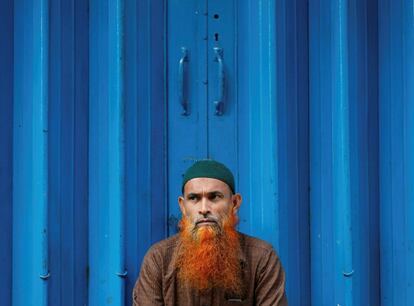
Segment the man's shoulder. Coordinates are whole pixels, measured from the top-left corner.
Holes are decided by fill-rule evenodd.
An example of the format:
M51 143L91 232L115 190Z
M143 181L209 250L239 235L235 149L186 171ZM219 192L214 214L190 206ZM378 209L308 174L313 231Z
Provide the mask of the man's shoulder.
M265 250L272 250L273 248L271 244L259 238L255 237L239 232L240 235L244 244L251 247L258 248Z
M177 234L157 242L152 245L148 251L148 253L157 253L161 252L161 253L165 252L169 252L170 250L175 248L178 246L179 240L179 235Z
M148 250L143 261L148 263L150 262L165 263L166 261L170 261L177 248L179 244L179 235L177 234L157 242L152 245Z
M280 259L276 251L271 244L261 239L244 234L241 234L241 259L249 264L253 270L258 269L261 271L264 269L268 270L269 269L271 270L280 265Z

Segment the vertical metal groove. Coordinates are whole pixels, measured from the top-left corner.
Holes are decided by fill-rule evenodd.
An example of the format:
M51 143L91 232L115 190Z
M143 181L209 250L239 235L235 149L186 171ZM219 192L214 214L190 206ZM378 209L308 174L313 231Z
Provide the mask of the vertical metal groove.
M39 264L40 278L45 281L50 277L49 270L48 247L48 92L49 44L49 5L48 0L41 0L39 10L40 16L40 24L39 41L40 55L39 60L40 64L39 71L39 97L40 101L39 108L39 126L34 131L40 142L39 150L40 150L38 159L39 163L39 172L34 171L38 176L35 173L34 181L35 185L40 185L40 192L39 196L41 221L39 230L41 245L41 256ZM42 299L43 305L47 305L47 298L48 294L47 289L48 286L46 281L42 291ZM33 121L36 122L37 118L33 117ZM34 165L36 168L36 161ZM34 189L37 190L36 186Z
M260 141L251 147L257 147L256 151L253 149L254 154L252 154L252 163L253 169L255 168L254 159L259 160L258 169L255 171L253 170L252 173L256 173L260 177L264 177L264 165L263 156L259 155L264 153L262 149L263 145L264 130L263 125L264 123L263 112L262 112L265 96L263 88L263 80L264 76L263 69L263 33L263 1L267 0L259 0L257 3L257 19L258 25L256 30L257 32L258 53L256 59L258 67L257 73L259 74L258 79L258 95L259 97L256 112L253 111L256 122L256 127L259 132ZM264 198L263 199L267 185L262 183L260 186L255 186L257 190L253 189L253 193L258 192L259 194L258 201L263 204ZM265 211L265 207L261 204L259 217L258 219L262 229L265 223L264 219ZM253 131L251 131L251 136L254 144L257 141Z
M115 1L109 1L109 24L110 28L109 37L109 42L113 44L113 50L109 50L109 84L110 88L109 95L109 141L111 148L109 148L109 210L110 226L109 230L111 239L111 244L114 248L111 252L112 255L110 260L111 264L115 270L114 291L114 298L117 305L123 305L125 300L125 278L127 275L125 268L125 110L124 85L124 0L117 0ZM109 276L111 280L113 276Z
M268 156L269 166L267 169L270 182L272 186L272 190L275 197L275 209L278 211L277 216L277 226L275 226L272 235L276 237L270 242L273 242L275 246L281 246L280 227L282 218L280 204L279 164L278 164L280 155L278 151L279 147L278 130L279 132L278 121L278 110L277 106L279 102L277 98L277 77L276 73L278 68L276 42L277 38L276 24L277 18L276 5L275 1L272 0L267 2L267 27L266 31L268 36L266 40L267 50L266 58L268 59L264 64L267 69L268 81L267 79L268 94L267 103L268 108L265 111L265 115L267 112L269 126L265 128L271 131L270 143L271 150ZM264 146L261 151L265 153L268 149ZM265 144L267 140L263 140L263 144ZM263 193L263 200L265 198Z
M349 112L348 57L348 0L338 0L338 13L339 17L338 24L338 29L339 49L337 70L339 82L337 91L338 95L335 103L334 110L338 112L335 117L339 120L334 120L333 132L334 134L334 167L333 167L335 182L334 188L335 192L337 206L336 216L337 230L338 237L343 246L340 250L340 254L343 277L345 278L345 304L351 306L353 302L352 285L352 274L354 273L352 265L352 234L351 211L350 182L350 159L349 152L350 148L349 133ZM335 150L337 154L335 159Z
M38 298L39 305L47 305L48 295L49 264L48 251L48 98L48 94L49 44L49 5L48 0L41 0L35 8L34 14L39 23L39 30L38 37L35 36L34 43L34 80L33 84L34 96L34 101L32 117L33 132L33 162L32 160L33 174L32 180L33 188L33 204L36 212L36 206L39 205L38 214L34 213L35 233L35 243L39 243L39 257L36 263L40 279L40 291L34 293Z
M118 76L117 89L118 94L119 132L118 138L119 154L119 198L120 204L119 245L119 249L120 253L118 267L118 275L121 277L125 277L127 273L125 269L125 110L124 87L124 57L125 59L124 50L124 9L125 7L124 0L118 0L116 6L117 30L118 42L116 50Z
M334 188L335 218L336 223L335 228L336 236L338 240L338 258L337 267L342 269L342 276L345 282L345 305L351 306L353 302L352 285L352 274L354 273L352 265L352 234L351 213L350 190L350 170L349 109L348 61L348 33L347 29L348 25L348 0L338 0L338 16L339 18L337 27L338 43L338 55L335 71L338 82L337 94L333 108L334 115L333 134L333 166Z
M148 112L146 115L148 116L148 120L146 122L146 127L148 142L148 147L147 152L151 152L152 146L151 128L152 120L151 114L152 114L152 107L151 101L153 96L152 87L152 81L153 83L152 74L152 68L151 70L152 62L152 56L148 62L147 71L147 79L148 97L145 108L147 108ZM148 17L147 40L147 54L151 56L153 47L152 44L152 37L151 33L152 29L152 9L151 5L153 1L148 0L146 4L146 12ZM147 174L150 178L152 165L151 160L152 154L148 153L146 162L147 162L148 170ZM149 222L149 227L148 229L150 237L153 237L153 228ZM147 186L149 194L151 194L152 185L149 182L148 187ZM151 210L148 217L152 219L153 215L153 211Z
M13 16L13 1L9 0L0 2L0 28L2 29L0 33L0 68L1 66L0 75L0 243L2 250L0 253L0 301L6 305L11 305L11 298L12 292L10 284L12 283L12 237L11 233L12 225L12 177L13 161L12 157L13 151L12 143L13 93Z

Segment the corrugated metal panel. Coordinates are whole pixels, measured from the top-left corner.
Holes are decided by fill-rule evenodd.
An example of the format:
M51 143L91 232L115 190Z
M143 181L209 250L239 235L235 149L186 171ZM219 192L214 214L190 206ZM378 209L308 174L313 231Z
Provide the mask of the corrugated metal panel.
M48 131L49 143L49 261L50 277L47 281L49 285L48 305L52 304L63 305L82 305L86 304L88 293L88 239L87 235L88 229L88 90L88 33L85 29L88 24L87 4L82 1L51 1L49 8L50 13L49 50L49 126Z
M118 0L114 1L82 0L32 1L0 1L0 286L0 299L4 305L85 305L130 305L132 289L144 254L152 243L174 233L178 214L176 203L182 171L196 158L211 157L225 161L237 173L239 190L244 194L240 226L241 231L266 239L277 248L287 272L289 305L410 305L414 303L412 287L413 277L414 157L414 141L410 134L414 127L414 1L379 0L211 1ZM183 55L182 46L187 48L188 56L182 68L191 90L180 86L179 61ZM183 106L176 92L183 88L189 103L189 114L182 116ZM215 101L219 100L225 94L223 114L217 115ZM221 62L224 68L225 93L220 91ZM223 49L220 60L216 48Z
M414 139L413 135L414 127L414 1L393 1L381 0L379 4L379 90L380 146L380 196L381 218L380 228L381 236L381 288L385 288L381 292L382 305L410 305L414 303L414 293L413 289L414 277L414 150Z
M145 1L125 1L125 56L126 136L125 140L126 166L126 266L128 273L126 280L125 300L126 305L130 304L133 285L139 272L141 261L151 244L166 237L168 228L167 221L166 186L166 129L167 119L165 101L165 76L164 54L165 50L164 29L164 2L160 0L149 0Z
M13 123L13 61L14 55L13 42L13 5L12 1L0 1L0 26L2 30L0 32L0 129L0 251L0 300L6 305L11 305L11 294L12 286L10 285L12 280L12 193L13 165L12 163L13 145L12 127Z
M309 204L308 127L308 74L307 7L306 1L246 1L238 5L238 80L238 154L239 186L244 199L240 214L241 218L240 227L241 231L260 237L272 243L278 251L282 259L289 281L287 285L288 297L291 305L310 305L309 230Z
M49 88L49 10L47 1L29 2L19 1L15 3L14 34L14 57L13 150L13 233L12 261L13 275L12 280L13 304L25 304L26 293L39 305L47 305L49 269L48 247L49 243L48 213L49 205L48 182L49 156L48 152L49 102L48 92ZM26 251L29 246L30 252Z
M138 274L140 262L149 246L154 242L166 237L165 186L165 138L163 10L163 1L88 2L82 1L57 1L45 2L18 1L1 3L1 134L1 212L0 216L2 256L0 262L1 278L0 297L3 305L21 305L29 303L35 305L79 305L130 304L132 287ZM121 275L125 270L129 273L125 278Z
M165 139L164 78L163 1L90 1L89 14L89 187L89 305L130 304L133 284L139 271L139 264L146 251L152 243L166 237L165 189L164 185L165 175Z
M376 43L376 3L368 1L311 1L309 10L310 50L310 133L311 201L311 237L312 305L379 305L379 237L378 218L379 214L378 197L378 144Z
M123 54L124 42L124 1L90 1L90 37L89 44L90 50L89 133L89 253L90 288L89 305L103 305L111 303L122 306L125 292L125 211L125 119L124 71L125 63L125 58Z

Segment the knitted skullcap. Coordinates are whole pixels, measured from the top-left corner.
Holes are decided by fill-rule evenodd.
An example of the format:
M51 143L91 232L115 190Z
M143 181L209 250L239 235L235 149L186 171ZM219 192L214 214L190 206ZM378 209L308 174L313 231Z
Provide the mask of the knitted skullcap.
M186 183L190 180L194 178L212 178L220 180L227 184L230 188L233 193L235 189L234 177L231 171L223 164L214 160L208 159L204 160L200 160L196 162L188 168L183 177L182 188L182 192L184 192L184 187Z

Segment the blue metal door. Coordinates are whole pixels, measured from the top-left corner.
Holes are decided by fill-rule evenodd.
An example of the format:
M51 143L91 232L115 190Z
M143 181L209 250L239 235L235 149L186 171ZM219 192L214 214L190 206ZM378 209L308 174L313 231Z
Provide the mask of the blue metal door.
M167 1L167 37L168 137L169 235L174 234L180 215L176 199L180 192L182 174L195 159L212 158L224 162L235 173L237 189L244 195L244 203L240 212L239 230L264 239L273 244L279 252L287 272L289 299L293 305L306 305L310 302L309 265L309 200L308 139L307 68L306 1L276 4L272 1ZM290 40L291 33L295 27L302 34Z
M169 191L169 224L170 234L175 233L178 219L180 214L178 209L177 198L180 192L182 174L196 159L213 158L225 162L237 175L236 138L236 111L237 107L235 79L235 9L233 0L224 2L200 0L198 1L168 1L167 6L167 15L168 117L168 160L171 161L168 173Z

